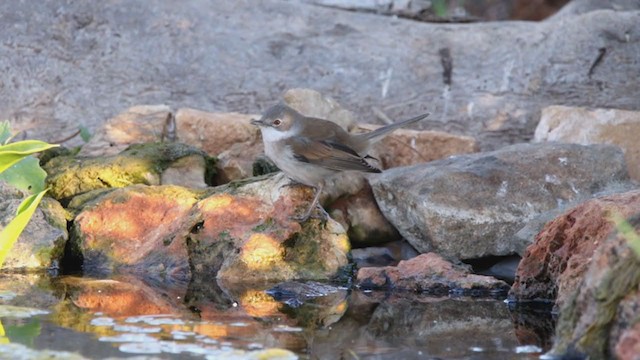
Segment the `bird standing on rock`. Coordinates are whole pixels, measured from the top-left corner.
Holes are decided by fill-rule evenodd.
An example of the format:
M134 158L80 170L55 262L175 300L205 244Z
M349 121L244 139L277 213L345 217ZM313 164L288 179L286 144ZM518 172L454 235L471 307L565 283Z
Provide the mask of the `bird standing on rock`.
M429 114L423 114L413 118L381 127L370 132L359 134L351 134L338 125L328 120L306 117L287 105L279 104L266 110L259 120L252 119L251 123L260 127L266 154L287 176L297 182L314 188L315 196L308 210L301 216L294 218L300 221L306 221L317 204L324 185L325 179L339 172L348 171L356 171L374 173L381 173L380 169L370 164L366 159L375 159L367 154L370 146L387 135L394 130L411 124L426 118Z

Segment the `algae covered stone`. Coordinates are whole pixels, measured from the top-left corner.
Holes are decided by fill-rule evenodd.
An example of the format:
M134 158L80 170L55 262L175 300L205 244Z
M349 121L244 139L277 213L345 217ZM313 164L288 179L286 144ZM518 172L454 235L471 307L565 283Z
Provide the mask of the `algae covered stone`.
M50 194L57 199L68 199L78 194L102 188L119 188L135 184L156 185L161 184L161 177L164 171L180 159L194 155L198 155L205 159L204 165L212 165L213 160L200 150L188 145L177 143L150 143L132 145L117 155L93 158L64 156L51 159L44 167L49 175L46 180L47 186L51 187Z

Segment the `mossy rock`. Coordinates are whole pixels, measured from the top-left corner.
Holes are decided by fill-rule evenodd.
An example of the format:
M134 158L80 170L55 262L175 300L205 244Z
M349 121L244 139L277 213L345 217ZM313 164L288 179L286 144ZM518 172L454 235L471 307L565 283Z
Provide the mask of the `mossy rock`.
M105 157L92 158L69 156L61 156L53 158L44 165L44 169L49 174L46 181L47 186L51 188L50 195L57 199L69 200L74 196L98 189L115 188L124 187L135 184L159 185L162 172L178 159L195 154L203 156L206 160L207 167L213 167L216 161L201 150L185 144L177 143L148 143L132 145L117 155ZM207 171L209 177L212 171Z

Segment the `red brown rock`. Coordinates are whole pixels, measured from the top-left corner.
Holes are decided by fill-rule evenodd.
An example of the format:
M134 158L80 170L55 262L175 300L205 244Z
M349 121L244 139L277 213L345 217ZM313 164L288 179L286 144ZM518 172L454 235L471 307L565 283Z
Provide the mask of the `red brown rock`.
M114 190L87 203L74 221L74 231L78 240L75 244L84 259L83 268L88 274L110 272L120 267L128 268L133 271L155 276L167 275L174 278L189 279L188 253L184 242L172 241L167 235L178 230L181 224L180 219L185 218L197 200L197 195L192 191L176 186L150 186L137 185Z
M534 244L528 247L516 273L516 279L509 295L513 299L519 301L531 300L554 301L557 308L561 308L566 302L568 298L581 283L586 270L589 266L595 250L609 235L614 226L607 216L614 213L626 217L640 212L640 189L629 192L596 198L571 209L547 224L536 237Z
M626 352L634 348L627 342L634 337L632 328L638 321L638 286L640 282L640 239L637 234L640 229L640 214L627 219L627 225L631 230L627 230L619 223L611 234L599 244L587 266L579 284L567 295L567 300L560 309L556 329L556 340L551 354L560 355L587 356L594 359L612 359L617 347Z
M195 146L203 150L209 154L215 156L230 148L235 144L240 143L253 143L258 144L259 135L259 131L257 127L249 123L251 119L260 116L235 113L214 113L186 108L177 110L176 117L177 135L179 141Z
M354 194L349 194L341 197L329 205L327 212L347 230L351 244L359 246L370 246L400 240L401 236L382 214L375 200L370 186L366 182L360 191Z
M373 145L371 153L375 157L380 160L382 167L386 169L396 167L414 165L448 157L453 155L471 153L477 152L479 148L477 142L473 137L456 135L438 131L403 129L397 129L390 135ZM374 130L380 126L365 124L359 124L360 128L369 131Z
M461 292L478 290L491 291L505 291L509 288L505 282L486 276L472 274L464 267L452 264L436 253L426 253L406 261L402 261L395 267L391 266L379 268L361 268L357 275L356 284L362 288L369 289L388 289L405 290L421 292L439 293L453 291L461 291Z
M231 282L285 281L294 279L325 280L336 276L342 268L348 264L349 242L344 230L340 224L330 218L325 220L314 219L301 223L290 219L307 207L313 196L311 189L301 186L287 186L290 182L282 173L260 181L255 181L239 187L217 192L199 202L186 223L194 224L187 238L192 270L195 277L212 277Z

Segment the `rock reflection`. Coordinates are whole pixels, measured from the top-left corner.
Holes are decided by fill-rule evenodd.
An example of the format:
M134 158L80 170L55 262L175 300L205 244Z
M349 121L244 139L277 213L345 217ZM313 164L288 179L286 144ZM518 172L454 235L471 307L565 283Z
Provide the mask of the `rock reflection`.
M526 333L520 313L510 311L507 305L496 299L438 298L405 293L362 292L320 283L245 284L225 283L212 279L162 286L135 277L121 276L108 279L96 279L73 277L54 278L47 284L47 278L22 277L13 282L8 280L0 284L0 305L25 306L49 311L50 315L36 315L37 322L50 333L65 333L65 341L57 341L56 350L74 351L81 344L92 352L83 355L94 358L113 356L113 352L131 354L180 354L213 358L232 355L243 359L258 351L267 352L280 347L286 356L296 354L303 358L373 358L377 359L414 358L468 358L480 353L483 358L528 358L534 352L546 349L550 340L541 333ZM23 326L11 318L0 318L8 325ZM34 338L46 336L34 331Z

